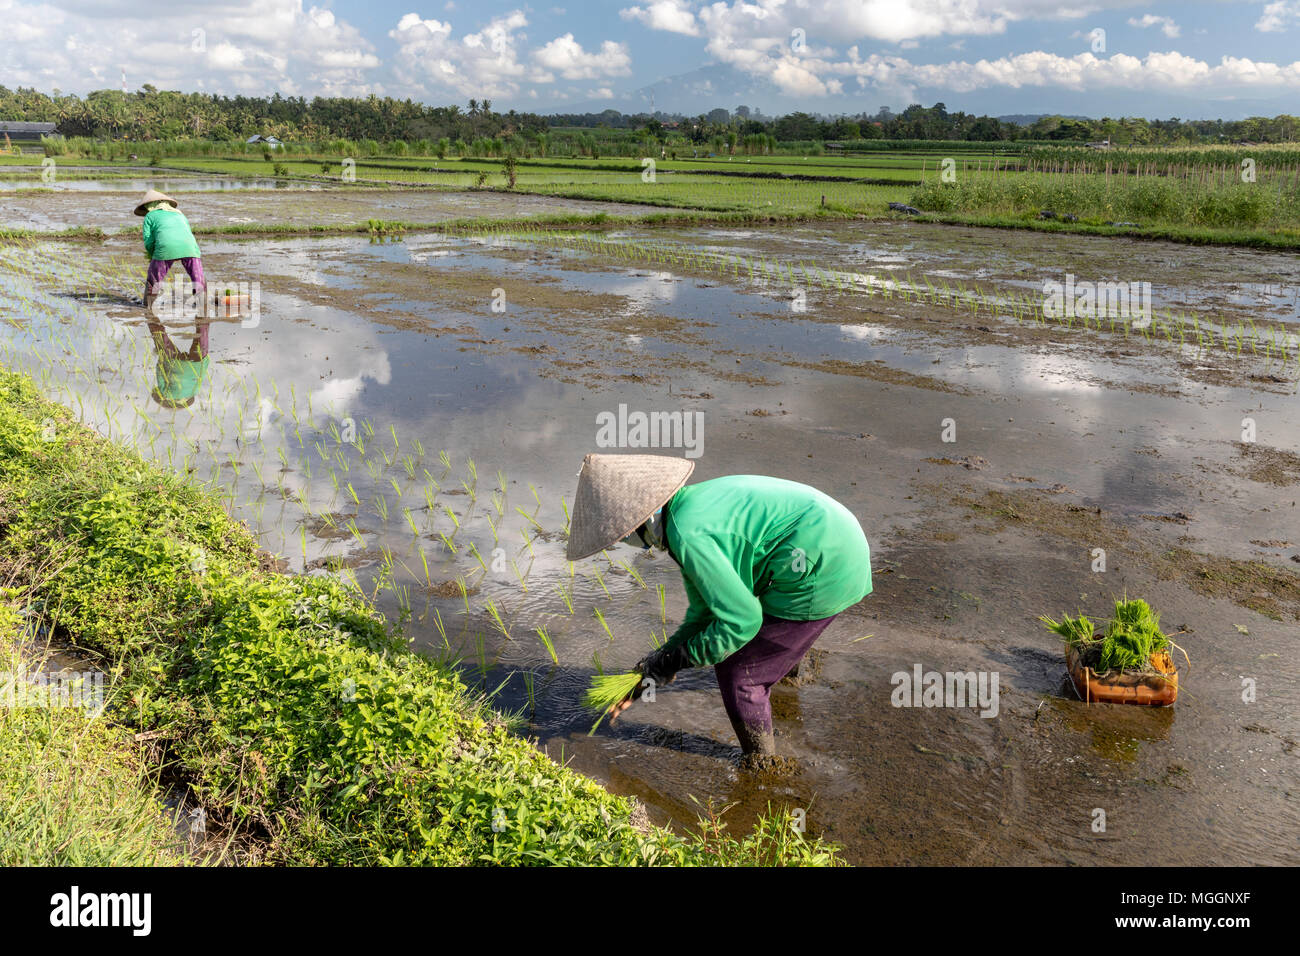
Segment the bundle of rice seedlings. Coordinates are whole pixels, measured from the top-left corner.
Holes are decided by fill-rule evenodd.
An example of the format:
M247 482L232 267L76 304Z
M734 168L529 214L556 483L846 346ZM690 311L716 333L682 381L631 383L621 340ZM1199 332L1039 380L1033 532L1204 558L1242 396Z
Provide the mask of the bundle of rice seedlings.
M1150 660L1153 653L1167 649L1172 643L1160 629L1159 616L1144 600L1116 600L1113 613L1102 635L1097 635L1095 624L1082 614L1075 618L1064 616L1059 622L1042 615L1039 621L1065 639L1066 644L1079 652L1082 663L1100 674L1112 671L1150 671Z
M1159 627L1159 616L1143 599L1117 601L1103 641L1099 663L1102 669L1139 670L1148 668L1152 654L1167 648L1170 642Z
M1094 624L1085 616L1081 614L1076 618L1071 618L1066 614L1059 623L1045 616L1040 616L1039 620L1046 626L1063 637L1068 645L1073 647L1096 640Z
M584 697L584 707L602 713L606 712L629 695L639 685L644 677L638 671L616 674L601 674L594 677Z
M593 735L602 721L612 708L623 700L636 689L643 679L643 675L635 671L616 674L599 674L594 677L584 696L583 702L585 707L600 714L588 735Z

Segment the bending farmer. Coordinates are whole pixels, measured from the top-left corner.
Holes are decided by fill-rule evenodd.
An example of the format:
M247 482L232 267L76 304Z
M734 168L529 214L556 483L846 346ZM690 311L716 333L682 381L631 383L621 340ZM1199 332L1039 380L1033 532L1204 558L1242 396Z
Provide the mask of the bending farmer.
M576 561L625 540L642 547L664 549L680 567L689 605L684 620L664 646L639 663L637 669L659 685L670 682L681 668L714 665L727 714L746 754L769 755L775 752L770 702L770 688L792 671L834 617L872 592L869 544L857 519L842 504L810 486L775 478L743 475L723 477L685 487L693 461L652 455L588 455L583 463L573 509L567 557ZM643 692L640 687L611 710L615 717Z
M147 275L144 303L146 309L152 311L153 304L163 290L163 281L173 265L179 262L191 279L200 302L200 315L206 315L206 288L200 251L187 219L178 209L176 200L156 190L149 189L134 211L135 215L144 217L142 233L145 250L150 259Z

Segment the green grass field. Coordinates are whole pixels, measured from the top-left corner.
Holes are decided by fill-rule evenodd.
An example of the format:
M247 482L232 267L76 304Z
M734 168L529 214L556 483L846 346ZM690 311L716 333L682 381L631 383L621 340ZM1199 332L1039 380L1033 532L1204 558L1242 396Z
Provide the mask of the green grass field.
M1074 146L1039 146L1012 151L952 149L953 156L919 143L917 149L845 154L745 156L654 157L558 158L526 157L515 160L513 183L502 159L477 157L370 156L354 159L332 155L235 153L222 156L139 156L135 161L54 157L59 176L87 179L186 173L383 188L490 189L591 201L628 203L701 214L742 214L788 218L831 213L877 217L891 215L889 203L906 203L939 221L976 225L1134 235L1178 241L1300 248L1300 150L1287 146L1093 150ZM39 156L0 156L0 181L15 184L40 178Z

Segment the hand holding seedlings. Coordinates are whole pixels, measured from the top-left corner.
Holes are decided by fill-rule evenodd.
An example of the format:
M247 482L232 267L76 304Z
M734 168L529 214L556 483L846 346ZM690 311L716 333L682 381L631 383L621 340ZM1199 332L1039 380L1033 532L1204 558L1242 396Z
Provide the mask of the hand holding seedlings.
M647 681L652 682L651 686L660 686L672 683L678 671L692 666L683 645L661 647L645 657L635 666L635 672L641 677L626 695L610 709L610 722L613 723L619 715L641 697L647 688Z

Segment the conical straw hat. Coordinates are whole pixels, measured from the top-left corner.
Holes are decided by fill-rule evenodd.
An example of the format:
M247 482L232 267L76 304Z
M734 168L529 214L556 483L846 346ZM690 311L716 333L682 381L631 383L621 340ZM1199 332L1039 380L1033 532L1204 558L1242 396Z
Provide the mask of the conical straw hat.
M618 542L644 523L683 486L694 468L694 461L666 456L588 454L584 460L573 505L566 555L571 562L587 557Z
M146 215L147 210L145 208L148 204L159 201L164 201L170 203L174 208L178 207L177 201L157 190L153 189L149 189L134 210L135 215L142 217Z

